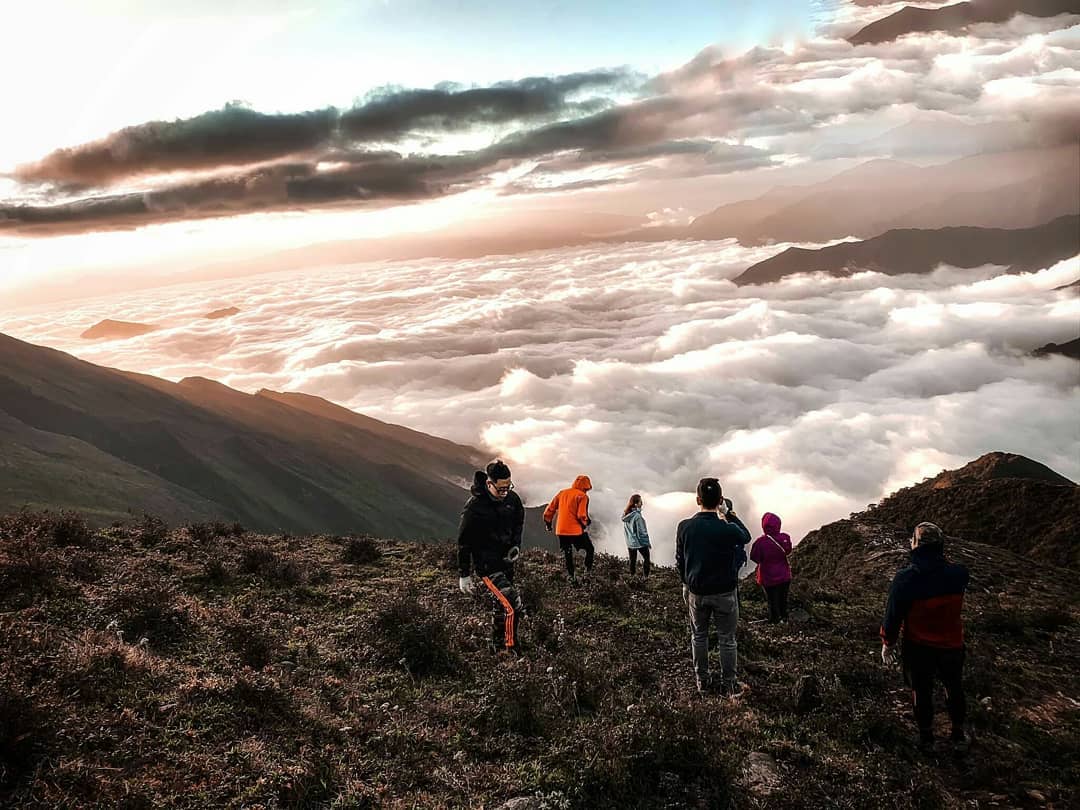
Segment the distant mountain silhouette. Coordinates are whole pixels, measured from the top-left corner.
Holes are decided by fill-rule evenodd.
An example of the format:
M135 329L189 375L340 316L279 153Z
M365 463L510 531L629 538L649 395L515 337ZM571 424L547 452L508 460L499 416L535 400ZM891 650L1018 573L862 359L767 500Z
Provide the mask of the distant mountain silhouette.
M1080 213L1080 151L1071 147L969 156L937 166L920 167L893 160L872 160L824 181L810 185L779 187L757 198L724 205L695 219L680 238L707 239L735 238L744 244L759 244L772 241L819 242L848 237L869 238L897 228L934 228L957 226L1004 228L1031 228L1059 217Z
M888 42L910 33L937 31L958 31L974 23L990 22L997 23L1004 22L1021 13L1036 17L1051 17L1067 13L1080 14L1080 2L1076 0L973 0L973 2L962 2L937 8L927 8L907 6L888 16L869 24L847 39L854 45Z
M7 464L0 464L0 511L30 505L81 509L105 522L124 516L126 510L149 511L171 520L228 518L265 531L349 532L366 531L403 538L441 538L453 535L473 468L483 460L479 451L355 414L312 397L264 392L252 396L205 379L191 378L179 383L98 367L59 352L0 335L0 439Z
M203 316L204 319L224 319L240 313L240 309L236 307L229 307L227 308L218 309L208 313Z
M1080 216L1063 217L1036 228L1010 230L967 227L955 227L926 230L913 229L893 230L864 241L843 243L819 249L789 248L777 255L753 265L734 280L737 285L770 283L796 273L825 272L835 276L845 276L860 271L870 270L890 275L928 273L942 263L966 269L989 264L1008 266L1010 272L1025 272L1044 268L1080 253Z
M1036 356L1061 355L1080 360L1080 337L1060 344L1050 343L1045 345L1037 349L1032 353Z
M139 336L155 330L159 327L152 325L105 319L84 331L79 337L89 340L128 338Z

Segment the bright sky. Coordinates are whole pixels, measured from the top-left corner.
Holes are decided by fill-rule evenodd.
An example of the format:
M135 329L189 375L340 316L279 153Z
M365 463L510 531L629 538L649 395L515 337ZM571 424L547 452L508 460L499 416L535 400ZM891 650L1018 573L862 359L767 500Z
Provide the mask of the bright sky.
M182 4L157 0L42 0L5 9L8 36L0 53L0 75L23 78L0 83L0 107L17 126L0 127L0 200L20 201L25 189L1 175L58 149L94 141L126 126L194 117L237 100L260 112L297 112L333 106L346 109L377 87L429 88L448 81L475 87L533 76L549 76L623 65L648 76L682 65L704 47L714 43L733 53L809 30L813 3L803 0L771 0L755 3L702 0L604 0L600 2L538 2L531 0L191 0ZM491 200L479 192L397 210L269 215L258 215L148 227L134 231L89 233L36 239L0 237L0 290L79 274L81 267L105 264L141 266L152 261L147 273L171 273L177 260L200 263L228 257L257 244L263 252L319 240L353 238L442 226Z
M5 44L0 50L0 105L8 125L0 129L0 293L7 302L52 299L97 286L94 279L171 281L178 272L319 243L408 234L511 213L627 214L657 223L683 224L721 204L762 195L776 186L816 182L842 169L830 163L880 157L930 161L1059 142L1080 80L1080 20L1020 20L953 33L910 35L886 44L853 47L844 36L897 7L819 0L613 0L550 2L502 0L41 0L4 4Z
M231 0L191 0L181 3L158 0L41 0L4 9L6 30L24 35L6 37L0 52L0 75L24 79L0 82L0 106L21 123L0 130L0 170L38 158L55 148L86 142L128 125L193 116L240 99L261 112L293 112L333 105L345 107L378 86L430 87L445 81L476 84L626 65L650 75L682 64L708 44L719 43L736 51L808 29L812 4L806 0L768 0L752 3L729 0L620 0L553 2L530 0Z

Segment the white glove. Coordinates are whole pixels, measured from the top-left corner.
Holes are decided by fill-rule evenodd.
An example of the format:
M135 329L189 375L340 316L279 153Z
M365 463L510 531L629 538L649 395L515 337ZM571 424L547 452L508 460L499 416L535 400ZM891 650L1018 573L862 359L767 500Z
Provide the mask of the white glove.
M682 597L684 604L688 604L690 592L688 586L685 584L683 584L682 589Z
M881 654L883 664L888 667L893 668L897 668L900 663L900 657L898 652L895 647L883 644Z
M472 594L474 587L471 576L459 577L459 588L462 593L467 594Z

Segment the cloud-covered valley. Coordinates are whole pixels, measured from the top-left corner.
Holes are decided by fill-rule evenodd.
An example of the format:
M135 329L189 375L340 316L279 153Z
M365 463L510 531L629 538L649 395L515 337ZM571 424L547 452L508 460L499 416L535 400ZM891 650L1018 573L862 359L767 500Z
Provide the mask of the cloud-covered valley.
M70 351L92 362L176 379L200 374L252 392L262 387L318 394L378 418L493 450L511 460L521 492L535 505L585 471L595 482L594 505L608 551L622 547L617 516L631 492L642 492L660 558L670 561L674 523L693 508L690 493L699 476L716 473L743 513L755 521L765 509L780 513L794 537L877 499L893 489L996 448L1030 455L1074 479L1080 476L1080 364L1063 357L1031 358L1033 348L1076 337L1080 321L1077 290L1054 290L1080 277L1077 257L1030 275L998 275L1000 268L940 269L927 276L796 276L773 285L737 287L729 280L782 247L748 248L730 241L610 245L462 261L431 260L327 267L101 299L7 315L0 323L5 334ZM159 330L137 338L98 342L80 340L83 329L106 318L160 325ZM203 314L230 305L242 310L230 318L206 320Z

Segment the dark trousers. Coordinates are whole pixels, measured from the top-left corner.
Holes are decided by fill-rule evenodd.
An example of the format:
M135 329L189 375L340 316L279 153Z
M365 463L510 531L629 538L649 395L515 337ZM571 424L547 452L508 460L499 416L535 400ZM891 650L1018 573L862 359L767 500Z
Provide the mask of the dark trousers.
M768 602L769 616L769 622L774 624L787 619L787 602L790 585L790 581L777 585L764 587Z
M933 721L934 713L933 696L935 677L939 678L946 689L947 707L952 725L953 737L962 737L966 711L966 705L962 682L962 675L965 656L965 649L943 649L905 642L903 646L903 660L905 680L912 690L914 714L921 738L925 740L933 739Z
M585 550L585 572L590 572L593 566L594 554L594 547L587 532L580 535L557 535L564 556L567 572L572 578L575 574L574 550Z
M644 576L648 577L651 569L650 551L649 547L642 547L640 548L629 548L629 566L631 575L636 574L637 564L637 559L639 552L642 558L642 568Z
M517 646L518 621L524 609L523 605L517 590L513 583L513 568L507 570L494 572L482 577L482 581L492 602L492 645L496 650L513 648Z

